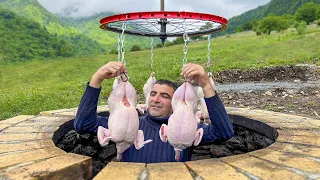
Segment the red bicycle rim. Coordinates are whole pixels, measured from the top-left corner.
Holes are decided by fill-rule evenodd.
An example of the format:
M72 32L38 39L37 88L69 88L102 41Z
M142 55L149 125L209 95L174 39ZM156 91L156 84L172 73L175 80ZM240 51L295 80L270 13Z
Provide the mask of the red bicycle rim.
M201 35L210 34L221 31L227 29L227 25L228 21L224 18L219 16L208 14L202 13L188 12L159 11L155 12L138 12L122 14L115 15L106 17L100 20L101 26L102 29L120 33L122 32L122 26L125 21L126 27L124 33L128 34L145 36L156 37L171 37L182 36L186 32L189 36L197 35Z

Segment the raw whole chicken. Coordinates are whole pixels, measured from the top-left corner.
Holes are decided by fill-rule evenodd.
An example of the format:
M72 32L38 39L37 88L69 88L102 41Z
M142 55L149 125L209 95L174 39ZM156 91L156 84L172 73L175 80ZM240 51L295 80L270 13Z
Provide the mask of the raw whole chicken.
M172 103L173 113L170 117L168 121L168 125L163 124L159 130L160 138L163 142L167 142L167 139L174 148L175 152L175 159L178 161L180 157L180 152L184 149L193 145L197 146L201 141L203 134L203 129L201 128L197 130L198 125L196 115L195 115L197 107L197 97L196 92L190 82L186 82L180 86L175 92L172 99Z
M144 141L144 136L143 131L139 130L139 123L138 114L135 108L136 104L136 92L133 86L128 82L125 74L121 75L122 80L112 91L108 99L108 104L110 111L110 115L108 121L108 129L106 129L101 126L98 127L98 140L101 146L106 146L110 140L116 143L117 153L117 158L121 161L122 154L125 150L129 148L133 143L136 149L140 149L146 144L153 140Z
M208 112L207 107L205 102L204 97L203 89L199 86L197 89L197 95L199 99L200 103L200 111L197 111L197 115L198 119L204 119L204 122L207 124L210 118ZM212 74L209 73L209 78L211 86L212 84L213 89L215 89L215 85L214 81L212 77Z
M116 88L119 83L120 81L121 83L120 77L122 76L119 76L115 77L112 88L112 90Z
M151 72L151 74L147 81L144 85L143 90L145 98L145 104L139 104L137 107L138 110L143 114L145 113L148 107L149 97L150 99L150 93L154 84L156 81L155 77L155 73L153 72Z

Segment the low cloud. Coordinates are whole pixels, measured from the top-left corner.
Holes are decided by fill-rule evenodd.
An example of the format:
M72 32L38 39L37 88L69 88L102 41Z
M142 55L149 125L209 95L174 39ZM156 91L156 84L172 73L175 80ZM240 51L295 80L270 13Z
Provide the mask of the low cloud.
M97 13L104 12L125 13L129 12L150 11L160 11L160 0L119 0L115 1L95 0L67 0L39 0L40 4L41 4L48 10L53 13L61 13L70 16L77 17L90 16ZM199 1L189 0L179 0L171 1L165 0L165 10L170 11L189 11L207 13L222 16L226 18L230 18L255 8L261 5L267 4L270 0L223 0L225 1L217 0L203 0Z

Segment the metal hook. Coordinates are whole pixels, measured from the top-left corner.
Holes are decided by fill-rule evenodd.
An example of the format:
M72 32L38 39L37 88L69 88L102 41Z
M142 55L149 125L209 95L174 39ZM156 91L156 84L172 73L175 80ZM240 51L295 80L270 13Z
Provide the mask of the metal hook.
M122 73L121 75L121 79L123 82L127 82L128 81L128 77L126 73Z

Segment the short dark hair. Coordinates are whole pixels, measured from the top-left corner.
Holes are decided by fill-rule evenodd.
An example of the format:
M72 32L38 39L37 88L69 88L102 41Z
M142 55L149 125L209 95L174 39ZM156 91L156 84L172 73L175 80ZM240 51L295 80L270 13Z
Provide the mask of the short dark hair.
M173 88L175 92L175 90L179 87L173 82L165 79L158 79L160 80L155 80L157 81L153 84L158 84L163 85L163 84Z

